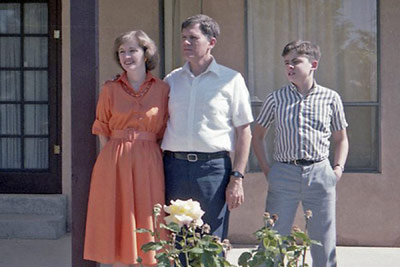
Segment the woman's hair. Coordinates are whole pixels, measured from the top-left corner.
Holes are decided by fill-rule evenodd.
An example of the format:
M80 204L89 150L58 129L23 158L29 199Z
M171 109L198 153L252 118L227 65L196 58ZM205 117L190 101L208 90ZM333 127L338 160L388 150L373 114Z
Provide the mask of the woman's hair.
M220 32L220 28L217 22L213 19L206 15L202 14L198 14L187 18L181 25L181 30L182 30L190 26L194 25L198 23L201 31L209 40L213 37L216 38L219 36Z
M144 52L146 71L154 70L156 66L158 61L157 47L154 42L145 32L141 30L133 31L126 32L117 37L114 42L114 57L118 65L122 68L120 64L118 51L121 45L125 43L133 40L137 41L139 46L143 49Z
M292 42L291 42L286 45L283 50L282 55L284 57L292 51L294 51L298 54L301 55L305 55L312 59L312 60L316 60L319 61L320 59L321 54L319 46L309 41L297 40Z

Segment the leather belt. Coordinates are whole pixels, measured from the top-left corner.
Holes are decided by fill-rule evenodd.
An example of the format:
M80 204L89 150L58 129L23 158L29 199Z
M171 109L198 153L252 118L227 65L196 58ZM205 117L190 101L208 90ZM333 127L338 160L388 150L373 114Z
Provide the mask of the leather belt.
M126 141L130 141L131 142L135 140L140 140L156 142L157 138L155 133L143 131L139 131L135 129L131 128L128 128L124 130L113 130L111 136L112 139L122 139Z
M282 162L282 163L291 164L298 166L298 165L301 166L307 166L323 161L321 160L313 160L297 159L299 160L294 160Z
M221 151L212 153L194 152L180 152L164 151L164 155L170 157L171 157L182 160L186 160L190 162L205 161L213 159L222 158L229 156L229 152L227 151Z

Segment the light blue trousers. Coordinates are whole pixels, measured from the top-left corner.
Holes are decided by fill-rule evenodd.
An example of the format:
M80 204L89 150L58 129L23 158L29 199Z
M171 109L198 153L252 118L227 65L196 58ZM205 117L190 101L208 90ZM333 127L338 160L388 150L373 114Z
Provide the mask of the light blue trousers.
M328 160L325 160L308 166L298 166L290 164L277 162L273 165L267 178L269 186L266 204L266 210L272 214L277 214L279 218L274 227L281 235L289 235L291 231L292 226L299 203L302 203L304 210L311 210L313 215L308 224L308 232L311 239L321 242L323 246L311 245L311 253L313 262L312 267L332 267L336 266L336 224L335 220L336 196L336 186L337 178Z

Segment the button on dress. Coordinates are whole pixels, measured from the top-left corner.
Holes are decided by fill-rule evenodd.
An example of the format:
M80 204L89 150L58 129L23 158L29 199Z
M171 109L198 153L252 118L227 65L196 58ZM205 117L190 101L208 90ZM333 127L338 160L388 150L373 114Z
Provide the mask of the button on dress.
M145 265L152 265L156 263L154 259L154 252L143 253L140 248L143 244L155 240L148 234L134 232L136 228L154 229L152 213L153 206L158 203L163 205L165 195L162 156L158 142L162 137L165 129L168 116L168 102L169 86L165 83L148 73L144 82L137 93L130 86L125 72L120 77L105 83L100 94L97 106L96 117L92 130L93 134L106 136L110 138L99 154L93 169L90 188L86 228L84 254L85 259L107 264L118 262L129 264L136 264L138 255L142 258Z

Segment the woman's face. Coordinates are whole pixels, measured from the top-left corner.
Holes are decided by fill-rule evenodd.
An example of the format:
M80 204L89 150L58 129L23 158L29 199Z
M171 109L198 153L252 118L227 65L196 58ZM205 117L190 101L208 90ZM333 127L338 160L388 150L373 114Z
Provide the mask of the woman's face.
M120 63L124 70L128 72L141 70L146 68L145 65L145 61L144 52L143 48L140 47L136 39L134 39L121 44L121 45L118 50L119 60Z

